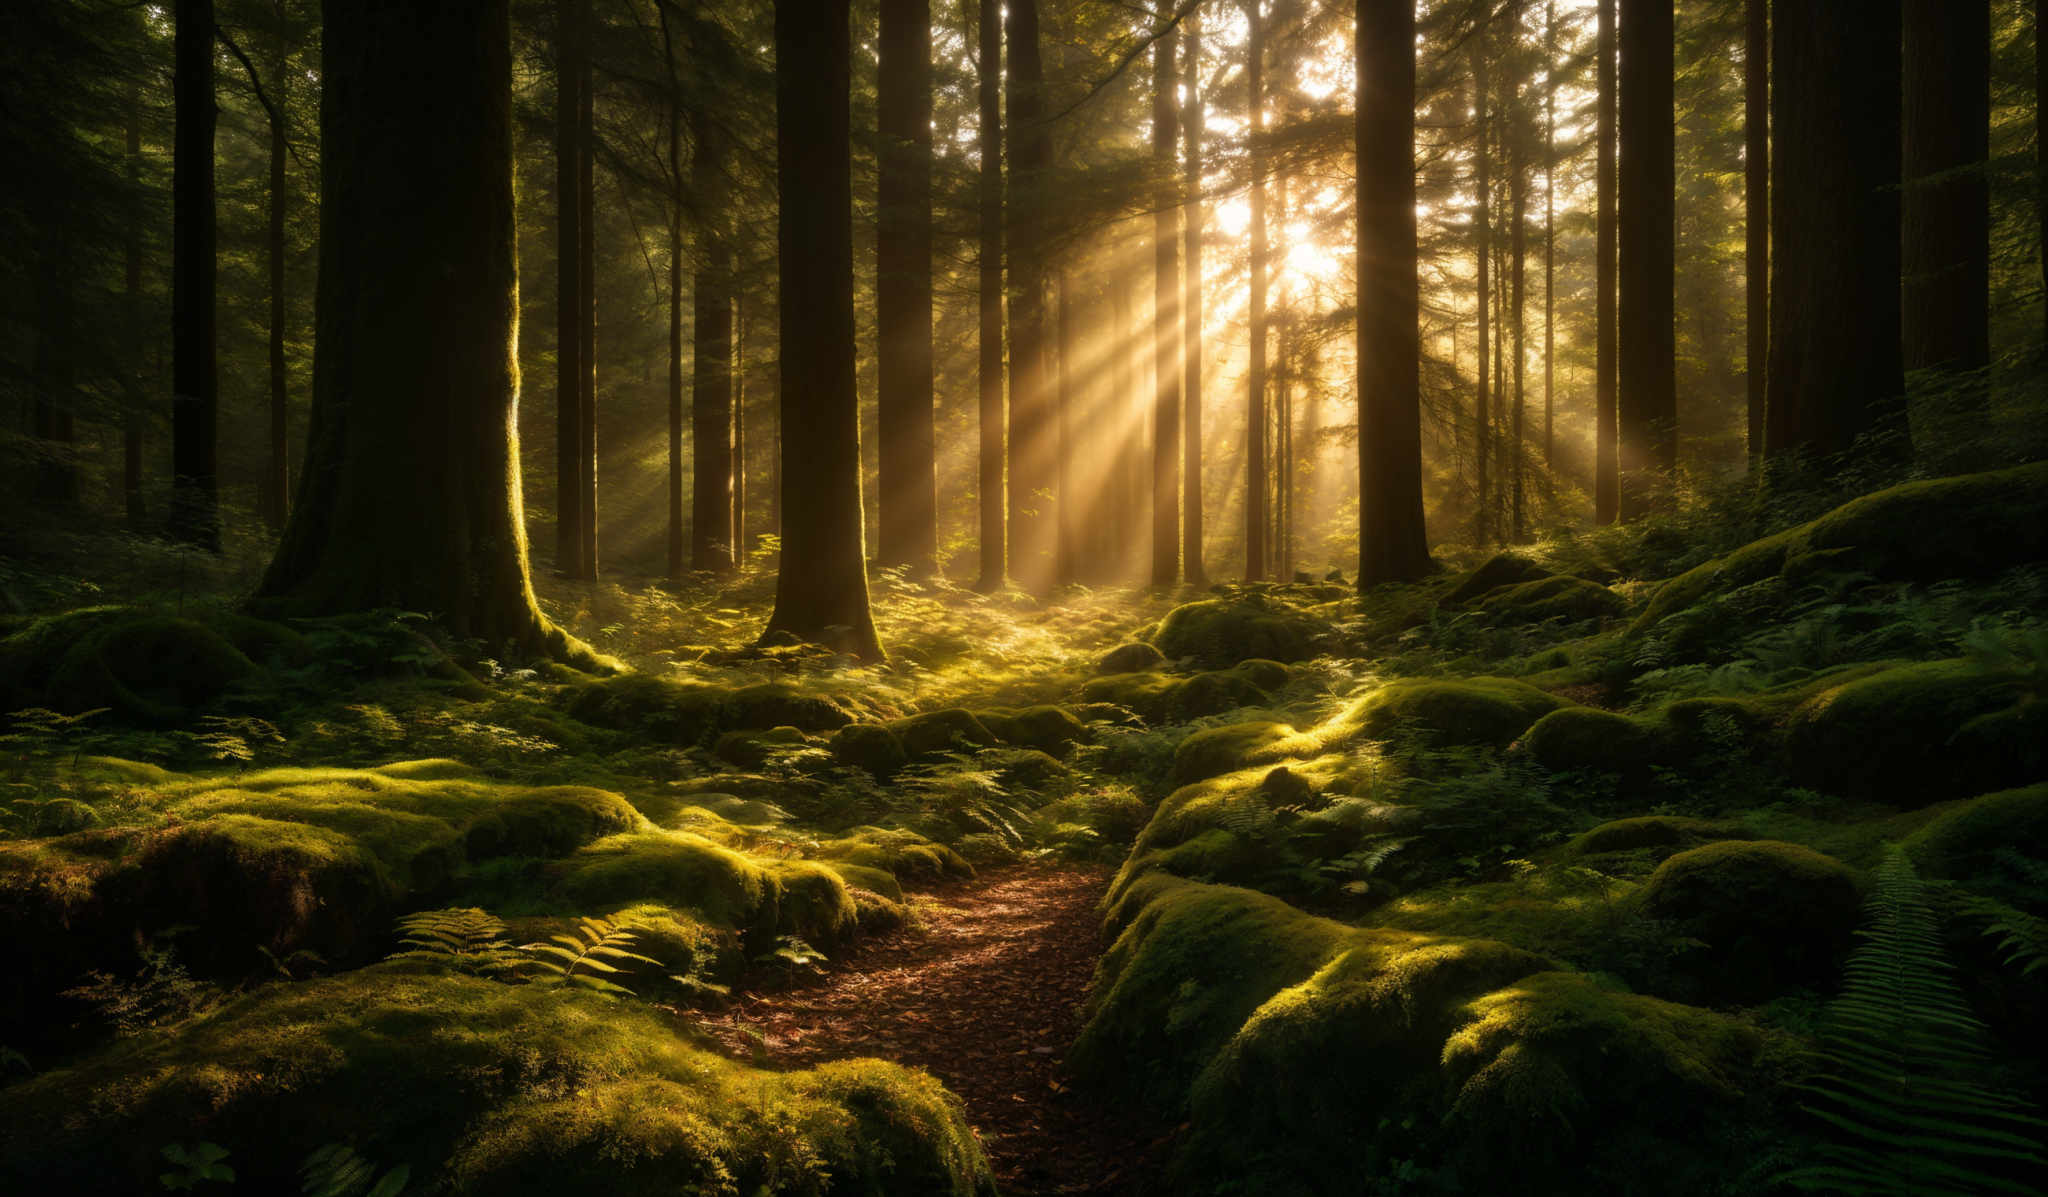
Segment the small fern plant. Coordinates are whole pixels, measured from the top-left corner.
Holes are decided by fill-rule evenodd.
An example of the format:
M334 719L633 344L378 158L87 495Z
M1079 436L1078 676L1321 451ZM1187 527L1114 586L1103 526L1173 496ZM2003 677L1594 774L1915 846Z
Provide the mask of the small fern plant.
M401 1165L379 1174L375 1165L361 1156L346 1144L331 1143L315 1149L300 1165L301 1191L307 1197L400 1197L410 1179L410 1165Z
M2000 1089L1992 1077L1985 1027L1969 1012L1941 946L1941 926L1923 883L1902 851L1894 848L1878 870L1860 946L1850 955L1843 992L1829 1004L1822 1024L1818 1075L1802 1086L1814 1099L1804 1107L1833 1131L1811 1163L1781 1175L1780 1182L1808 1191L1893 1195L2028 1193L2039 1191L2019 1178L2038 1175L2048 1164L2039 1151L2044 1123L2022 1099Z
M506 939L507 927L500 919L478 908L453 908L419 912L402 918L397 925L405 949L393 955L393 959L426 959L477 975L505 973L518 959Z
M625 973L621 965L638 964L660 967L657 960L629 950L638 937L635 929L609 918L580 918L573 933L553 935L546 941L519 945L536 982L631 996L632 990L608 978Z

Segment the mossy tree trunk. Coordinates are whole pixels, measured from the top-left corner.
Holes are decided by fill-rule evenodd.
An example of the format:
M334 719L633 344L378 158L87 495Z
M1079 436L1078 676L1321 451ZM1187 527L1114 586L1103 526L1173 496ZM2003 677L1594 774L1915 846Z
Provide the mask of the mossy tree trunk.
M510 0L424 6L405 0L360 0L328 8L323 42L322 191L314 392L306 467L289 521L260 591L276 608L312 614L395 608L434 614L457 636L525 651L564 651L565 643L540 615L529 586L516 435L517 273L512 173Z
M1356 104L1357 320L1360 517L1359 587L1419 578L1430 570L1422 497L1419 302L1414 138L1415 24L1413 7L1404 0L1371 0L1358 4L1356 22Z
M1154 384L1152 466L1151 582L1155 585L1172 585L1179 577L1179 492L1181 392L1179 236L1175 160L1178 137L1175 66L1176 37L1170 24L1153 43L1152 139L1153 161L1158 177L1154 207Z
M1667 488L1677 461L1675 310L1674 37L1672 0L1620 0L1618 238L1618 436L1621 519L1647 515Z
M172 460L173 492L170 529L174 537L188 545L216 552L220 547L217 447L218 387L215 290L217 237L213 156L216 107L214 84L215 25L212 0L177 0L175 19L172 338L173 348Z
M906 567L914 577L930 576L937 566L932 269L931 0L883 0L880 10L877 272L876 285L879 521L878 560L885 565Z
M853 294L849 0L777 0L775 11L777 112L778 244L780 278L781 362L782 542L775 608L765 636L781 633L832 645L866 660L879 660L882 653L869 608L863 529Z

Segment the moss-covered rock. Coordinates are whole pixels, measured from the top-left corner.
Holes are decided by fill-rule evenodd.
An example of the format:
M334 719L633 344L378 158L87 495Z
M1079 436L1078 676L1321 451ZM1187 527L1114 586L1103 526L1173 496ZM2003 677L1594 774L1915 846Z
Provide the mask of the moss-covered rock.
M1099 674L1118 674L1142 672L1163 665L1166 659L1159 649L1148 643L1134 642L1117 647L1106 654L1098 661L1095 672Z
M1078 783L1079 775L1071 768L1046 752L1028 748L1009 750L993 753L987 762L1005 790L1018 795L1035 795L1048 799L1070 793Z
M1505 746L1524 733L1541 717L1568 705L1564 700L1516 680L1489 676L1454 680L1418 678L1396 680L1377 689L1357 706L1350 719L1370 738L1384 739L1406 731L1417 734L1437 744Z
M672 682L645 673L627 673L592 681L573 692L566 709L572 718L595 727L636 734L671 744L688 745L704 743L718 725L723 692L714 686Z
M729 692L723 703L722 717L726 725L743 730L765 730L788 726L807 732L831 732L855 722L855 715L844 701L831 696L804 692L783 683L761 683Z
M1121 674L1093 679L1082 687L1082 698L1090 703L1111 704L1131 711L1153 724L1179 722L1266 704L1273 692L1287 681L1285 667L1273 662L1251 661L1227 670L1211 671L1183 677L1158 672Z
M988 746L997 743L996 736L971 712L958 708L950 708L896 720L886 726L896 735L911 758L929 757L941 753Z
M0 1187L26 1192L157 1192L164 1145L205 1141L226 1147L240 1187L297 1192L301 1162L317 1146L344 1141L380 1167L406 1166L420 1185L459 1192L532 1193L755 1192L993 1194L987 1166L957 1103L925 1075L869 1060L791 1074L756 1071L687 1043L663 1014L642 1004L557 987L503 984L398 962L308 983L268 987L171 1033L127 1040L94 1057L0 1091Z
M1638 773L1663 758L1665 747L1657 729L1640 719L1592 707L1563 707L1541 717L1521 736L1521 743L1535 761L1553 771L1584 770L1628 774Z
M1202 600L1176 607L1166 615L1150 636L1150 641L1169 660L1189 660L1211 669L1228 667L1249 659L1260 658L1286 663L1301 661L1314 655L1317 640L1329 630L1325 624L1311 616L1257 593L1234 597Z
M2043 900L2038 882L2025 877L2048 861L2048 783L1982 795L1946 808L1904 840L1903 847L1926 876L1956 880L2035 909L2036 913L2048 912L2048 900Z
M1066 756L1075 745L1089 742L1092 737L1086 726L1067 709L1053 705L1039 705L1016 710L988 710L976 713L981 722L1001 743L1036 750L1058 757Z
M860 827L817 845L814 855L829 863L848 863L885 871L901 880L927 882L974 877L974 871L967 861L951 848L905 829L893 828Z
M909 754L900 738L889 728L880 724L854 723L833 732L828 746L835 759L842 764L863 769L879 779L887 779L909 762Z
M744 769L755 770L762 768L776 752L803 748L809 742L804 732L793 726L784 725L764 730L738 730L721 734L712 751L720 759Z
M1600 824L1567 842L1566 853L1582 856L1645 851L1678 850L1697 847L1710 842L1752 838L1740 829L1707 820L1677 816L1660 815L1627 818Z
M1287 724L1273 721L1257 721L1204 729L1183 740L1176 750L1169 778L1174 786L1182 786L1227 773L1313 754L1323 743L1313 732L1303 732Z
M561 786L518 792L497 803L466 826L463 839L464 851L471 861L503 856L560 857L605 836L631 831L645 823L638 811L619 794L583 786Z
M738 930L752 952L781 935L796 934L820 948L831 948L856 929L856 910L839 875L812 862L756 860L691 832L656 832L613 836L589 845L562 862L557 870L553 890L558 900L577 910L604 912L651 901L688 911L710 925Z
M1785 734L1786 765L1794 779L1805 786L1837 794L1915 806L2038 780L2048 769L2048 706L2023 674L1984 668L1968 660L1950 660L1903 666L1823 688L1792 712Z
M95 708L112 708L124 717L148 723L171 724L189 721L196 712L259 671L257 666L224 635L195 620L160 615L136 614L102 623L78 639L65 653L49 677L44 691L52 707L71 712Z
M1549 578L1553 573L1527 557L1513 552L1503 551L1494 555L1462 578L1442 595L1441 604L1451 607L1459 607L1504 588Z
M1679 853L1662 863L1641 891L1641 911L1651 918L1669 921L1706 945L1697 975L1705 993L1720 1000L1748 1003L1765 1000L1792 985L1823 987L1832 983L1859 919L1861 896L1854 874L1838 861L1803 846L1776 841L1735 841L1710 844Z
M1477 601L1475 609L1497 623L1508 624L1536 623L1555 619L1571 622L1615 617L1626 611L1626 600L1608 588L1580 578L1560 575L1525 582L1496 589Z

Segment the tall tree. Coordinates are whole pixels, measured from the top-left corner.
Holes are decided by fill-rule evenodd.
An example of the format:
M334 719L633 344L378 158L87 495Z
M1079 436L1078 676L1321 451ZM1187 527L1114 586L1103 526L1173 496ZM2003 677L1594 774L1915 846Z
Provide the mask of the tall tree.
M1506 11L1508 27L1505 60L1509 72L1504 91L1504 133L1508 146L1510 226L1510 269L1509 292L1513 400L1509 446L1512 460L1505 463L1511 474L1510 524L1512 540L1519 543L1527 536L1525 512L1526 320L1527 207L1529 173L1525 150L1528 132L1522 90L1526 71L1521 0L1509 0Z
M1903 351L1906 370L1934 369L1953 376L1979 370L1989 363L1989 242L1990 6L1987 0L1903 0L1902 218L1903 222Z
M124 271L123 314L125 356L121 370L124 405L122 442L123 448L122 484L126 521L131 530L139 530L146 516L143 474L144 387L143 380L144 337L142 303L142 244L138 222L125 222L123 230ZM141 106L139 85L131 83L127 92L125 142L125 178L131 194L138 193L141 161Z
M746 359L749 309L745 301L744 290L736 282L733 287L733 320L734 324L732 382L732 451L731 546L736 565L742 561L747 550L745 535L747 494L747 382Z
M882 652L870 611L865 560L853 298L849 0L777 0L775 7L778 234L780 289L782 508L783 535L774 609L763 639L783 634L830 644L865 660L881 660Z
M1010 377L1007 491L1010 571L1015 578L1034 589L1045 587L1051 576L1056 528L1049 509L1053 496L1054 437L1045 377L1045 261L1043 204L1050 150L1044 105L1038 0L1010 0L1007 5L1009 157L1008 189L1010 313Z
M299 495L261 591L276 607L310 614L388 608L436 612L458 636L532 652L574 650L537 610L528 578L516 435L518 306L512 156L512 65L508 0L428 6L406 0L361 0L327 7L322 63L320 252L313 408Z
M214 87L214 17L212 0L177 0L174 37L173 330L172 466L174 491L170 517L173 536L188 544L214 552L220 549L217 446L218 402L215 287L217 237L214 177L215 92Z
M1005 449L1003 310L1003 190L1000 94L1002 42L998 0L980 0L978 9L979 221L977 253L978 289L978 488L979 590L1001 588L1006 574L1004 467Z
M683 281L685 270L683 223L689 197L683 170L684 138L684 103L668 4L657 5L667 83L667 163L669 192L667 210L668 288L667 414L668 418L666 571L669 578L681 578L687 567L683 465L684 394L683 371Z
M1881 424L1898 433L1903 374L1900 332L1900 0L1774 0L1771 14L1772 86L1771 341L1764 442L1767 455L1840 453Z
M1674 37L1672 0L1620 0L1618 236L1618 424L1622 520L1639 517L1651 510L1663 480L1676 466L1677 433L1675 327Z
M1597 525L1611 524L1619 517L1618 380L1617 359L1619 354L1615 278L1617 273L1616 204L1616 67L1615 0L1594 0L1598 6L1596 38L1596 220L1595 225L1596 355L1595 516Z
M593 56L590 49L593 26L590 15L590 0L581 0L583 5L577 105L577 191L579 339L578 418L577 441L580 527L579 542L580 554L576 576L590 581L598 578L598 492L596 434L595 158Z
M34 323L37 331L33 370L35 381L31 428L39 451L33 474L32 493L41 507L71 510L79 505L80 494L75 425L76 341L73 232L66 214L52 211L43 230L44 240L36 270L37 302Z
M878 558L884 565L903 566L920 578L935 572L936 524L932 323L932 96L930 80L931 24L929 0L882 0L880 11L877 273L876 287L879 523Z
M1555 434L1555 293L1555 210L1557 162L1556 139L1556 97L1559 77L1556 38L1557 33L1555 0L1545 0L1545 190L1544 257L1545 293L1544 326L1544 417L1543 460L1546 471L1553 466Z
M288 372L285 348L286 295L285 291L286 209L288 202L287 156L289 148L289 107L291 76L284 11L281 1L273 9L275 24L270 35L272 87L267 90L253 61L233 38L221 30L221 39L245 69L253 94L264 112L268 130L265 256L268 276L268 455L258 493L258 512L272 532L281 528L287 515L289 500Z
M1203 206L1202 193L1204 112L1200 87L1201 47L1198 16L1191 12L1186 21L1183 87L1184 99L1183 230L1185 249L1183 301L1183 455L1182 474L1184 518L1182 554L1185 579L1189 584L1205 584L1202 471L1202 409L1203 347L1202 250Z
M723 573L734 569L736 545L732 543L733 304L730 236L723 137L710 106L700 105L693 114L694 141L693 180L699 212L699 254L693 289L692 466L691 564L694 570Z
M1746 374L1746 444L1752 466L1762 451L1769 334L1769 93L1770 81L1768 0L1745 0L1744 91Z
M580 99L589 0L557 0L555 149L556 157L555 192L557 227L556 513L557 517L556 570L569 577L579 577L583 558L583 458L581 452L583 354L583 286L580 187L581 140Z
M1178 133L1176 94L1176 40L1169 13L1169 23L1153 44L1153 96L1152 129L1153 161L1158 177L1154 207L1154 318L1153 339L1155 375L1152 468L1152 583L1167 586L1177 581L1179 570L1179 466L1185 448L1180 442L1181 395L1178 376L1181 368L1179 306L1181 299L1176 156Z
M1267 237L1264 146L1263 81L1264 39L1261 0L1246 0L1247 22L1246 67L1250 181L1250 216L1249 363L1247 379L1246 507L1246 580L1261 580L1267 576L1267 497L1269 485L1267 474Z
M1470 52L1473 81L1473 114L1475 133L1475 193L1474 226L1476 269L1477 376L1474 436L1475 488L1475 540L1483 544L1491 540L1494 534L1489 483L1489 450L1491 437L1490 388L1493 373L1489 358L1491 223L1492 190L1488 116L1489 74L1487 68L1486 25L1482 25L1472 36Z

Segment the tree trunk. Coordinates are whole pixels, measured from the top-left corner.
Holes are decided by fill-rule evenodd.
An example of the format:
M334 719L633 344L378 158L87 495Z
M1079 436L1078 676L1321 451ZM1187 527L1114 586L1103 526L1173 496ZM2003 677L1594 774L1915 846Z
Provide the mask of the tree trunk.
M268 148L268 204L266 246L269 290L268 365L269 397L269 456L266 466L261 504L266 525L273 531L280 531L288 515L289 499L288 369L286 357L286 294L285 290L286 212L289 197L286 158L288 146L291 70L280 30L273 73L274 100L267 106L270 120L270 142Z
M583 556L581 417L583 363L581 251L579 165L581 158L579 106L588 0L557 0L557 98L555 119L557 247L556 498L557 531L556 570L566 577L578 577Z
M306 463L296 502L261 591L283 609L312 614L391 608L436 613L455 635L521 651L576 651L537 611L528 578L516 437L517 270L512 164L510 19L508 0L423 6L404 0L361 0L328 8L323 43L321 231L314 394Z
M998 0L980 0L978 13L979 69L978 81L979 135L978 349L978 430L979 574L976 587L987 592L1002 588L1006 573L1004 468L1005 452L1002 237L1003 191L1000 91L1002 42Z
M1903 231L1903 351L1906 370L1938 370L1951 380L1989 364L1989 132L1990 8L1987 0L1905 0L1903 7Z
M1359 3L1356 20L1356 96L1357 328L1360 526L1358 587L1420 579L1430 571L1422 492L1419 304L1414 133L1415 83L1415 22L1413 6L1403 2Z
M1055 578L1059 584L1077 581L1079 500L1071 476L1073 440L1071 375L1072 355L1071 302L1068 274L1063 268L1056 277L1055 353L1056 372L1054 381L1057 467L1057 536Z
M1200 93L1200 38L1196 15L1191 12L1187 19L1184 82L1185 105L1184 124L1186 149L1182 197L1185 256L1183 311L1183 458L1182 469L1184 517L1182 553L1185 579L1191 585L1207 584L1203 544L1202 438L1203 314L1202 280L1202 235L1203 109Z
M745 538L747 490L746 348L747 344L748 310L742 288L736 283L732 286L734 329L732 379L732 507L731 548L736 566L744 565L747 548Z
M907 567L914 577L928 577L936 570L936 537L932 320L932 96L930 80L931 34L929 0L882 0L880 14L877 271L876 296L879 492L878 558L883 565Z
M1771 342L1764 437L1766 454L1835 454L1849 449L1860 435L1881 428L1901 439L1902 349L1900 338L1900 8L1898 0L1779 0L1773 5Z
M1754 467L1762 451L1769 333L1769 133L1768 122L1770 77L1768 0L1745 0L1744 112L1745 116L1745 145L1746 441L1750 464Z
M1250 283L1248 307L1249 359L1247 382L1246 505L1246 580L1255 581L1267 578L1267 415L1266 408L1267 238L1263 138L1263 34L1259 0L1247 0L1248 31L1246 55L1250 151Z
M1525 342L1528 170L1525 151L1526 129L1522 90L1525 61L1522 43L1522 12L1520 0L1510 0L1507 10L1508 42L1505 54L1509 75L1504 99L1510 198L1510 331L1512 335L1513 402L1508 450L1513 456L1506 464L1511 473L1510 524L1512 541L1519 544L1527 538L1525 511L1526 413L1526 361Z
M1546 68L1545 123L1545 211L1544 244L1545 305L1544 316L1544 416L1543 461L1546 472L1553 467L1554 445L1554 410L1555 306L1554 302L1555 258L1556 107L1557 67L1555 0L1547 0L1545 12L1545 60Z
M1619 516L1618 383L1617 361L1619 352L1615 277L1617 273L1615 124L1616 92L1615 0L1598 0L1596 47L1597 110L1596 119L1596 361L1595 522L1602 526L1613 523Z
M142 311L142 245L137 221L123 223L124 261L123 316L125 357L121 371L123 398L123 458L122 489L128 530L139 532L146 518L143 472L144 389L142 381L144 350ZM128 88L125 157L126 181L131 195L140 195L141 114L139 85L131 82Z
M783 537L775 607L763 640L781 633L831 645L866 661L883 658L869 608L863 528L853 292L850 88L850 17L848 0L777 0L775 7L777 115L778 257L780 276Z
M701 217L699 263L693 286L692 457L691 569L714 573L728 573L735 567L735 547L732 542L732 317L731 264L723 140L708 108L698 108L692 117L696 152L693 161L693 184Z
M1152 557L1151 580L1154 585L1173 585L1179 575L1179 465L1184 450L1180 433L1181 397L1178 374L1181 369L1179 239L1175 160L1178 139L1175 66L1176 40L1171 26L1153 44L1153 162L1159 178L1154 209L1154 317L1153 340L1155 379L1152 460Z
M173 367L172 444L174 491L170 527L173 536L184 543L213 552L220 549L221 528L218 507L216 309L216 227L213 153L216 112L214 85L214 21L212 0L179 0L176 6L174 98Z
M1054 530L1050 510L1054 445L1045 384L1043 223L1041 213L1049 148L1042 101L1043 82L1037 0L1009 0L1007 35L1012 64L1007 75L1010 131L1009 228L1011 378L1008 459L1009 568L1016 579L1032 590L1043 589L1051 579Z
M1474 540L1483 545L1493 540L1489 478L1489 447L1491 438L1489 333L1491 296L1490 259L1492 252L1490 224L1491 188L1487 105L1489 97L1485 25L1473 35L1471 50L1474 96L1476 195L1474 222L1476 271L1477 377L1474 435L1475 491Z
M577 180L580 356L578 382L578 478L581 490L578 508L581 519L577 576L589 581L598 578L598 485L595 429L596 359L594 339L596 324L594 166L594 105L593 66L590 51L590 0L582 0L584 21L579 65Z
M1660 503L1676 465L1674 100L1672 0L1620 0L1619 157L1618 427L1620 466L1620 519L1640 518Z
M69 512L78 508L80 497L74 406L76 402L76 339L73 264L67 216L54 212L43 226L43 244L35 267L37 276L36 347L33 364L34 390L32 433L37 442L31 494L42 508Z
M667 125L669 186L667 238L668 248L668 320L667 407L668 421L666 574L671 579L681 578L687 569L682 453L684 412L682 359L684 250L682 228L687 199L683 171L683 108L681 86L672 35L669 5L657 5L668 89Z

